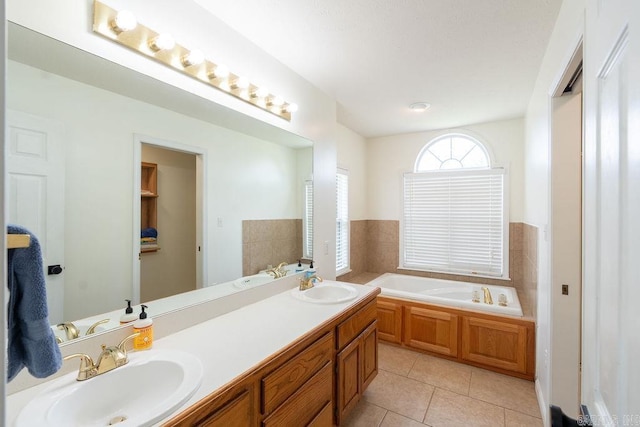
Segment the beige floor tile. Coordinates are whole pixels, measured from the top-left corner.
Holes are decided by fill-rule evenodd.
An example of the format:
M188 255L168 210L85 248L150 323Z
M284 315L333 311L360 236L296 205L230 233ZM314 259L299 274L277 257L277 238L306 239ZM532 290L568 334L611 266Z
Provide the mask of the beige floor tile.
M505 409L505 415L506 427L543 427L543 423L541 419L507 409Z
M379 368L391 372L401 375L406 376L408 375L415 362L420 355L416 352L402 348L389 345L383 343L379 343L378 350L379 364Z
M483 426L490 427L499 427L504 426L504 409L498 406L445 390L437 388L434 393L424 421L427 424L434 427L465 427L470 426L479 427Z
M540 417L539 408L535 391L535 387L533 382L512 377L473 367L469 391L469 396L474 398L536 417Z
M380 426L387 411L386 409L380 407L367 402L363 400L361 400L341 425L347 427L375 427Z
M448 360L420 354L408 375L408 377L463 395L468 395L472 368L469 366Z
M395 413L394 412L388 411L379 427L425 427L425 425L419 422Z
M384 370L380 370L376 378L365 392L364 397L368 402L399 414L421 422L423 419L430 401L434 388L427 384L398 375Z

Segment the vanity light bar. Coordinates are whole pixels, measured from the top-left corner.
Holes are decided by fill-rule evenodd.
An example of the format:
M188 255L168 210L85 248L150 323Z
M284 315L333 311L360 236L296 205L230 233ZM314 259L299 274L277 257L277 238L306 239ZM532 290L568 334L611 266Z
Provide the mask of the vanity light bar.
M119 12L96 0L94 4L94 14L93 31L115 42L125 46L143 55L156 60L178 71L197 79L202 82L284 119L290 122L292 114L298 110L297 104L284 101L280 96L269 93L265 88L252 84L246 77L234 74L223 64L217 64L207 60L203 53L197 49L189 49L179 44L167 33L158 33L136 21L132 13L125 10Z

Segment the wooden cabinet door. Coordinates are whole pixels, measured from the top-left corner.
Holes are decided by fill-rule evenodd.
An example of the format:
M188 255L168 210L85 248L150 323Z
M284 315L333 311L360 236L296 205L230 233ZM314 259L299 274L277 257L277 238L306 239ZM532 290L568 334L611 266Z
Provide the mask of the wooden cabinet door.
M254 425L251 394L247 389L244 392L213 412L207 417L196 425L200 427L244 427Z
M377 301L378 334L380 339L386 341L398 344L402 343L402 304L398 304L388 300L384 300L379 297Z
M452 357L457 357L458 351L458 316L448 312L409 306L405 306L405 332L404 343L408 346Z
M378 335L377 322L373 322L362 334L360 339L362 348L361 354L363 358L362 362L361 389L361 393L363 393L376 376L378 371Z
M337 400L336 404L337 408L338 425L358 402L361 394L361 373L362 369L361 365L363 358L361 355L362 347L358 339L355 339L343 350L337 355Z
M527 373L527 328L522 325L505 323L487 319L464 316L462 320L462 359L514 372Z

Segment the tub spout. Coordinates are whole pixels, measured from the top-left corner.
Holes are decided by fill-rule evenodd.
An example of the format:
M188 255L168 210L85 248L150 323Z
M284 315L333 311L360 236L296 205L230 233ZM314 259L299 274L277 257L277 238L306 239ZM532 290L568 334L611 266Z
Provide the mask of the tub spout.
M487 287L482 287L482 289L484 293L484 303L487 304L492 305L493 303L492 297L490 291Z

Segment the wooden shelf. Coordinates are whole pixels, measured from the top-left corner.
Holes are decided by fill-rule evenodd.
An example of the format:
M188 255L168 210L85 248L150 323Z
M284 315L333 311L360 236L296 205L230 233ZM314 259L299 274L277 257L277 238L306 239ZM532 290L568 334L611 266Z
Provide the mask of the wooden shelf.
M157 229L157 201L158 197L157 188L157 164L152 163L142 162L141 167L141 230L148 228L153 228ZM141 245L140 253L145 253L156 252L160 249L157 244L148 245Z
M30 246L30 234L7 234L7 249L21 248L25 248Z

